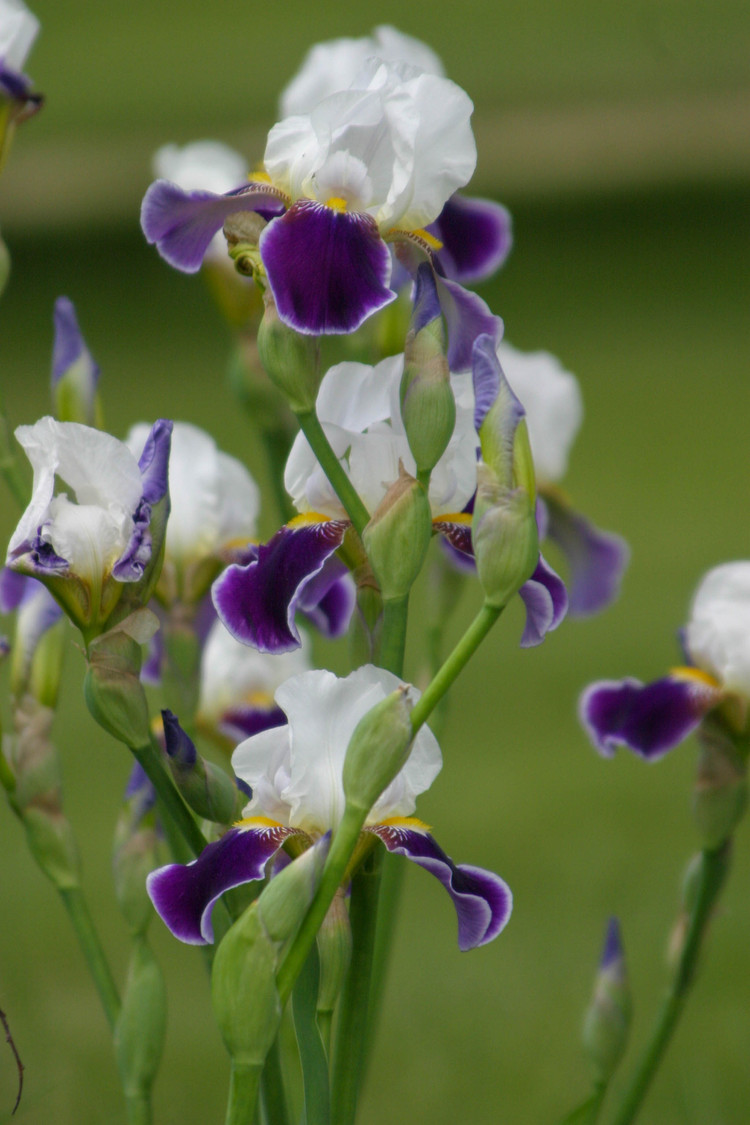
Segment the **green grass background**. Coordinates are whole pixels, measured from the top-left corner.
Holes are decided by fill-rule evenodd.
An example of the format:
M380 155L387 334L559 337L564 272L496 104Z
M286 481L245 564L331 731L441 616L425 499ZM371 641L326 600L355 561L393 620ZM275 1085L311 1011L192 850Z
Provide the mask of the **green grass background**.
M589 747L574 718L577 695L590 679L631 674L653 678L679 658L675 636L698 578L712 564L748 556L748 344L748 186L731 127L748 91L750 15L741 3L470 3L461 6L384 3L376 15L428 40L476 100L480 137L507 137L507 121L532 123L514 134L512 169L500 144L480 149L480 189L512 205L517 243L507 267L485 292L517 347L553 350L580 379L587 413L565 485L582 511L628 538L634 554L619 603L595 621L567 622L538 649L520 652L521 611L511 610L457 685L444 744L445 768L418 810L452 856L499 871L515 890L515 913L505 933L487 949L459 955L450 903L422 872L409 870L378 1042L362 1104L362 1125L386 1119L436 1125L556 1122L587 1092L588 1074L577 1040L606 918L621 917L635 997L632 1062L657 1006L681 872L697 844L689 813L694 744L649 767L625 754L603 763ZM281 7L46 0L35 7L45 27L28 67L49 99L43 114L20 134L0 189L0 214L15 268L0 310L0 380L12 422L32 421L47 410L52 301L63 292L75 301L88 342L102 367L106 418L113 433L160 415L198 422L264 479L261 455L223 380L229 339L198 279L176 275L142 242L136 204L149 179L148 156L155 144L207 135L257 142L274 115L275 98L311 41L337 34L363 34L374 21L361 9L323 12L294 2ZM26 1066L26 1090L15 1120L26 1125L113 1125L124 1120L107 1030L61 907L26 853L20 828L8 811L0 817L0 999ZM735 864L686 1016L642 1117L659 1125L741 1125L748 1120L750 1021L750 842L745 824L738 833ZM129 763L82 712L78 701L83 660L72 639L67 669L69 688L56 728L64 756L67 808L78 829L90 902L121 980L129 951L109 882L111 834ZM152 935L170 990L169 1039L155 1098L158 1125L221 1122L228 1065L210 1016L206 978L199 955L173 941L157 921ZM728 105L718 137L685 137L691 160L671 170L648 156L647 131L674 109ZM569 164L566 154L589 119L615 108L629 130ZM9 1120L17 1077L9 1050L0 1053L0 1121ZM479 602L469 582L449 631L454 639ZM408 657L412 674L419 664L420 591ZM319 645L320 661L343 671L346 650ZM7 494L0 501L0 528L7 538L17 518ZM533 123L560 122L555 146ZM635 178L621 164L626 146L640 163ZM269 502L261 530L275 530Z

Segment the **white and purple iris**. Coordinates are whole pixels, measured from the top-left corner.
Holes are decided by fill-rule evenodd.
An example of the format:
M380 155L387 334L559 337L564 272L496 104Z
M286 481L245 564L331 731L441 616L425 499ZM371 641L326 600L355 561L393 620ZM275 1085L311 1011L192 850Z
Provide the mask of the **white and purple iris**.
M424 229L436 220L453 193L471 179L477 154L469 120L473 106L467 95L451 81L403 64L369 58L350 87L325 97L307 112L283 119L269 133L261 175L221 196L208 190L187 191L164 179L153 184L144 198L141 219L146 236L170 264L188 273L197 271L214 236L232 213L258 211L267 222L258 238L259 266L264 284L269 286L282 321L305 334L349 333L397 296L390 284L393 263L388 243L408 245L410 269L439 245ZM469 367L471 342L481 332L492 332L496 323L483 301L457 284L435 274L449 331L449 360L456 371Z
M110 615L126 583L140 583L152 558L151 520L153 507L168 496L167 477L172 422L159 420L152 427L139 461L124 444L110 435L81 424L44 417L32 426L18 427L15 435L30 460L34 473L32 498L9 542L6 564L12 569L41 579L81 627L102 624ZM71 489L75 501L65 492L55 492L56 477Z
M31 92L31 81L23 72L23 66L39 30L39 22L21 0L0 0L0 100L10 104L10 114L0 126L0 168L6 152L13 126L33 115L41 106L43 98Z
M584 516L571 506L557 485L566 472L569 453L583 418L583 403L577 380L552 354L542 351L523 353L502 340L497 347L497 357L505 375L524 408L538 486L537 515L541 539L548 538L561 550L570 568L569 611L574 616L586 616L602 610L617 597L629 554L626 543L619 535L599 530Z
M150 874L147 887L158 913L173 933L185 943L202 944L214 940L210 914L217 898L230 888L266 877L268 864L288 840L291 854L298 854L339 824L345 807L342 773L347 746L359 720L401 683L394 675L368 664L341 680L328 671L308 671L289 680L276 691L276 700L288 723L256 734L238 746L231 761L238 778L254 792L243 819L189 865L171 864ZM427 790L442 766L440 750L432 733L424 726L416 737L407 763L378 799L367 818L356 855L360 862L378 838L389 851L405 856L437 877L449 894L457 911L459 948L466 950L486 943L498 935L511 915L512 895L504 880L481 868L454 864L433 839L426 825L412 817L418 795Z
M580 701L580 718L596 748L603 756L612 757L620 744L628 747L647 760L657 760L696 729L710 710L725 703L732 704L732 713L745 726L750 698L750 561L727 563L709 571L699 585L693 599L689 620L681 635L689 665L672 670L666 677L645 685L633 678L595 683L587 688Z

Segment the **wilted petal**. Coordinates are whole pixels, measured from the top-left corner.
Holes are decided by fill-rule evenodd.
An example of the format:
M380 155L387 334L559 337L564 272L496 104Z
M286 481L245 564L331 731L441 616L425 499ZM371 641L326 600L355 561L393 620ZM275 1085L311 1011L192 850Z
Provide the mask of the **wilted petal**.
M280 318L297 332L315 335L351 333L365 320L397 296L388 286L391 269L390 255L373 219L366 214L338 211L314 201L303 199L295 203L286 214L270 223L262 232L259 243L262 259Z
M647 760L657 759L678 744L697 727L707 711L719 701L721 694L720 687L703 674L686 669L683 675L666 677L646 685L633 678L616 681L605 681L592 684L582 694L579 705L579 717L597 750L604 756L612 757L619 745L627 746Z
M456 865L439 846L420 821L405 819L382 823L366 829L378 836L390 852L405 856L434 875L447 890L454 904L458 918L458 946L463 951L488 943L500 933L509 919L512 907L512 893L506 883L498 876L484 869L467 865Z
M325 562L341 544L347 525L344 521L312 522L302 518L283 528L266 544L259 547L257 560L246 566L232 565L217 579L212 588L213 601L219 617L235 638L264 652L284 652L299 646L301 640L293 619L306 584L320 572Z
M540 555L538 564L530 579L522 586L519 592L526 607L526 623L520 643L522 647L532 647L542 642L547 632L556 629L565 616L568 606L568 599L565 585L555 572Z
M452 279L465 284L489 278L504 262L512 246L511 216L505 207L493 201L468 197L456 192L447 202L438 218L426 229L443 244L437 256L444 273Z
M209 844L197 859L187 865L171 864L158 869L148 876L147 889L157 911L172 933L181 941L191 944L206 944L213 941L211 915L214 903L227 890L264 877L266 864L290 835L297 834L295 830L270 822L259 821L252 825L232 828L219 841Z
M629 549L624 540L616 534L601 531L582 515L558 501L545 497L548 515L547 534L562 550L570 567L569 609L573 616L586 616L602 610L617 597L623 574L629 559Z

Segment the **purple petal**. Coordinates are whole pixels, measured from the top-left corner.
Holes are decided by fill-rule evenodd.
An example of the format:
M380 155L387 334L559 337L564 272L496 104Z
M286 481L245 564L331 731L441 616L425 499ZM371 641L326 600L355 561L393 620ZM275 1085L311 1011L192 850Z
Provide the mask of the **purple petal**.
M84 357L90 374L91 385L95 388L101 372L91 355L79 328L73 303L66 297L59 297L55 303L53 316L54 322L54 338L51 379L53 387L79 358Z
M141 225L148 242L156 245L161 256L175 268L188 273L197 272L214 235L222 228L229 215L242 211L260 211L268 208L277 213L280 207L280 193L268 185L257 183L242 186L224 195L218 195L206 190L186 191L166 180L158 180L150 186L143 200L141 211Z
M7 567L1 567L0 572L0 612L9 613L16 609L26 598L30 596L34 588L38 588L38 581L16 572Z
M434 271L429 263L425 261L420 264L417 270L413 300L413 308L410 326L410 330L416 334L423 328L440 316L442 312L438 295Z
M436 275L436 284L442 310L446 321L448 336L447 360L451 371L457 373L472 368L472 349L475 341L479 336L488 335L496 346L503 334L503 321L493 314L485 302L475 293L465 289L457 282Z
M378 836L390 852L403 855L434 875L447 890L454 904L458 918L458 942L460 950L464 951L486 944L498 935L509 919L512 907L512 893L506 883L498 876L484 869L467 865L455 865L424 827L415 827L413 822L406 821L402 824L395 822L372 826L366 830Z
M4 94L16 103L11 112L11 119L15 124L19 124L27 120L42 108L44 101L43 95L31 93L32 82L26 75L5 66L4 61L0 59L0 95Z
M228 738L238 742L262 731L287 724L288 720L284 712L277 706L265 707L252 707L248 705L239 705L223 713L218 725L220 732ZM238 786L245 784L236 778Z
M472 573L476 571L471 533L471 515L467 517L460 513L453 517L446 516L432 520L433 529L443 537L444 543L449 547L448 556L462 570Z
M721 695L720 690L698 676L682 678L669 676L645 685L636 679L628 678L621 681L605 681L592 684L582 694L579 705L579 717L596 749L605 757L612 757L619 745L627 746L645 759L656 760L677 745L698 726L706 712L717 703Z
M285 215L272 221L262 232L259 242L262 259L280 319L298 332L315 335L351 333L367 318L396 298L395 292L388 287L391 270L390 254L372 218L366 214L339 212L314 201L304 199L296 202Z
M149 505L157 504L166 494L168 487L168 468L173 422L160 418L153 425L139 460L143 491L143 497Z
M531 647L541 643L547 632L556 629L565 616L568 606L568 600L565 585L555 572L540 555L538 564L530 579L522 586L519 592L526 607L526 623L520 643L521 647Z
M436 257L448 278L465 284L480 281L491 276L504 262L512 246L511 217L506 208L493 201L466 197L457 192L449 199L436 221L427 228L443 245Z
M607 970L622 963L624 959L624 953L618 918L614 917L609 918L605 936L605 941L600 963L600 970Z
M231 828L219 841L209 844L197 859L188 865L172 864L157 869L148 876L147 889L157 911L172 933L181 941L191 944L206 944L213 941L211 914L214 903L226 890L264 877L266 864L290 835L299 834L298 830L280 825Z
M112 574L115 579L121 582L139 582L152 556L152 537L150 531L151 516L152 512L151 505L143 498L133 517L133 529L128 543L125 550L112 568Z
M333 639L343 635L347 632L356 601L356 589L352 578L346 566L332 554L324 563L320 571L309 579L302 589L298 603L298 608L315 626L324 636Z
M293 526L282 527L268 543L259 547L257 560L245 566L232 565L216 580L212 588L212 597L218 616L236 639L263 652L283 652L299 647L300 637L294 622L294 616L306 585L323 567L326 561L341 544L348 525L344 520L298 524L295 520Z
M616 534L600 531L582 515L552 498L548 498L546 504L549 517L547 534L560 548L566 557L571 573L569 598L571 615L586 616L602 610L617 597L623 574L629 560L629 549L624 540Z

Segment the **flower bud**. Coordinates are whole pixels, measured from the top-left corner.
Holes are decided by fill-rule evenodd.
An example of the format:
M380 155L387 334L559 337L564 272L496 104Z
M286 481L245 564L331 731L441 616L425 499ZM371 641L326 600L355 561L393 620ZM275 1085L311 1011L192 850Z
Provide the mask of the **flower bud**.
M317 337L297 333L280 320L269 291L265 293L265 312L258 331L257 341L260 360L271 381L282 392L292 411L297 415L314 411L320 379L319 345Z
M700 747L693 797L693 814L705 848L714 849L730 836L745 813L747 802L747 769L746 762L728 728L720 719L708 716L697 731Z
M343 768L342 781L347 804L367 813L402 768L408 757L414 737L410 718L411 708L408 685L402 685L370 709L357 724L349 742Z
M51 384L54 414L59 421L82 423L89 426L101 426L101 409L97 390L100 372L92 357L79 328L73 303L67 297L59 297L54 306L54 341L52 363Z
M139 936L135 941L120 1013L114 1031L115 1054L125 1096L129 1099L147 1099L162 1057L166 1028L166 989L162 973L145 939Z
M282 1009L276 982L276 974L284 947L293 939L311 902L319 881L329 841L327 836L273 878L257 900L250 905L228 931L217 949L212 972L212 998L215 1017L225 1044L234 1064L244 1067L261 1067L275 1039L281 1020Z
M340 887L336 893L317 936L317 946L319 958L320 972L317 1007L318 1011L332 1013L334 1009L348 972L352 950L352 931L343 891Z
M166 749L171 772L176 785L186 802L199 816L216 823L229 824L237 817L246 801L246 797L240 793L227 773L198 754L193 742L181 727L177 718L171 711L163 710L162 715Z
M591 1004L585 1016L583 1035L584 1047L592 1062L599 1080L607 1081L615 1071L626 1046L631 1017L631 999L624 956L617 919L611 918L608 926L605 944Z
M506 489L499 485L491 470L480 463L478 470L478 486L472 521L472 540L478 575L489 605L502 608L532 575L539 560L539 544L536 517L527 492L522 488Z
M432 270L427 264L422 264L418 270L413 317L404 350L404 369L400 387L401 416L418 472L431 472L445 451L455 428L456 407L445 350L445 335L441 311Z
M407 595L423 564L432 533L431 511L428 496L424 487L404 470L403 465L399 463L400 476L390 487L365 528L363 536L364 546L385 600L402 598Z
M126 622L104 634L90 642L88 654L89 663L84 682L84 696L89 710L96 722L115 738L131 747L137 748L147 745L150 740L149 710L144 690L139 677L141 662L140 644L126 630Z
M153 907L146 890L146 877L157 865L157 836L154 811L156 799L155 791L140 765L135 764L125 794L125 801L116 826L113 853L113 879L115 892L121 911L133 934L144 934L153 913Z

